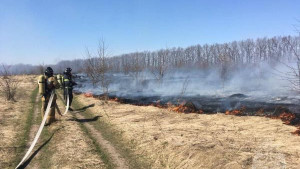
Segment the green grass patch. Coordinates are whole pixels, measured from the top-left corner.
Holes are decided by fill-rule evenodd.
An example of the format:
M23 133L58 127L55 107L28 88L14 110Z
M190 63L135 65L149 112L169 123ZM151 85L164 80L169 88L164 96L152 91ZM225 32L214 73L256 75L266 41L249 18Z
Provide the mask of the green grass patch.
M97 142L96 138L92 136L92 132L91 134L90 131L85 127L83 123L79 123L80 127L81 128L83 132L85 132L87 136L91 139L93 144L95 147L96 152L100 155L101 159L106 165L108 169L112 169L116 167L115 166L112 162L112 160L108 154Z
M50 160L54 153L54 151L49 148L49 144L46 144L43 148L40 153L40 156L37 161L39 162L39 167L42 168L51 168L51 160ZM45 143L51 138L53 134L49 132L48 128L46 127L45 126L41 134L40 139L41 141L39 142ZM40 108L39 110L38 117L36 119L37 124L41 124L42 118L41 114L41 110ZM42 104L42 102L40 98L38 104L41 109Z
M12 165L15 166L22 160L24 154L26 149L26 145L29 140L29 136L31 127L33 124L33 118L34 110L36 105L35 101L38 93L38 88L35 88L32 92L30 98L30 106L25 116L27 117L25 122L24 129L23 128L24 132L20 135L19 135L17 140L16 143L19 147L16 152L16 158L13 160Z

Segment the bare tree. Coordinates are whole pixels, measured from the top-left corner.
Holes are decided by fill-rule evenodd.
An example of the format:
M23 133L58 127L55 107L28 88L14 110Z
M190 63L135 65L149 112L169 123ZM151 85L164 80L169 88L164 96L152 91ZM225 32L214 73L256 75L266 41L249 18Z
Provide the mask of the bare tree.
M225 83L228 77L228 75L230 68L230 57L229 57L226 55L222 55L219 57L220 65L220 70L219 68L220 73L220 77L222 81L222 85L223 91L225 87Z
M99 43L96 56L92 56L92 55L88 49L87 50L87 59L85 65L85 71L87 74L91 79L94 86L100 83L101 88L106 100L108 97L109 86L111 82L111 80L108 74L110 70L108 62L109 53L108 52L108 47L105 42L103 38L99 41Z
M299 93L300 89L300 46L299 42L295 41L293 41L289 38L285 38L287 39L284 39L286 44L290 47L295 60L294 63L294 65L291 65L287 63L281 62L284 65L290 70L285 72L280 72L282 76L282 78L290 82L292 86L292 89L298 91ZM300 35L299 38L300 40Z
M89 50L90 49L86 49L87 60L86 58L84 65L84 70L85 72L91 80L94 87L95 87L100 80L99 75L97 71L97 67L100 66L99 63L99 58L95 57L97 56L92 56L92 55Z
M294 90L298 92L300 92L300 34L298 27L300 27L294 25L296 33L298 33L299 35L295 38L290 37L290 36L282 38L282 42L286 45L284 46L289 49L289 55L287 60L282 60L284 61L278 60L278 62L279 62L285 66L287 69L288 67L288 71L281 71L277 70L277 71L282 79L287 81L290 82L292 90Z
M9 101L16 101L15 98L17 91L19 82L10 74L9 69L9 67L8 67L3 64L2 65L2 69L0 73L0 91L1 95L4 95L5 99Z
M180 97L184 96L185 94L190 81L189 76L187 76L183 82L182 89L181 87Z
M100 79L100 81L103 93L106 100L108 97L108 92L109 86L111 82L111 78L110 80L108 73L109 73L108 56L109 57L108 51L108 47L105 43L104 39L101 39L99 43L98 49L98 53L99 65L97 71L99 75Z
M230 43L207 45L209 44L192 46L185 48L180 48L164 49L151 52L147 51L141 52L136 52L113 57L107 58L107 63L110 70L114 72L123 72L124 74L128 74L132 76L136 79L144 70L149 70L158 81L161 81L170 70L188 67L191 68L204 69L215 66L220 66L220 56L226 56L229 60L228 62L231 66L231 70L241 68L245 65L258 65L262 62L277 63L273 61L282 59L287 56L291 60L293 54L292 49L286 42L286 38L290 39L292 46L296 43L300 44L300 39L297 37L278 37L268 38L259 38L255 40L250 39L243 41L234 41ZM98 63L93 58L97 57L96 55L90 57L89 64L94 65ZM86 55L90 55L88 51Z
M168 70L169 66L169 64L167 60L169 56L170 51L168 50L170 49L164 49L166 50L161 50L157 52L157 58L155 64L150 67L150 71L159 82L163 82L162 81L166 74Z
M140 77L142 70L143 72L143 67L141 61L142 59L139 53L137 52L135 53L133 53L133 57L132 57L130 69L131 71L130 70L130 75L133 76L137 83L140 79Z

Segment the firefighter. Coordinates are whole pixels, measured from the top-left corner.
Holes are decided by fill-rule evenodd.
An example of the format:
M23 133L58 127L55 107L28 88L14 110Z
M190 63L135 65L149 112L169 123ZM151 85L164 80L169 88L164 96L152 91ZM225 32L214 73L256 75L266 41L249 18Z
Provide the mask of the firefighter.
M62 82L63 78L61 74L57 74L56 78L57 76L57 80L61 88L62 89L63 89L62 85L63 87Z
M43 119L51 94L54 89L58 89L60 87L58 82L57 81L56 77L53 76L53 70L51 67L47 67L44 73L44 75L41 75L39 78L39 92L42 96L41 101L42 99L42 106L41 110L42 118ZM57 96L55 94L52 102L50 112L47 118L45 125L49 125L53 122L55 121L55 109Z
M72 78L72 72L71 74L72 69L70 68L66 68L65 72L64 70L63 80L64 94L64 98L66 102L67 100L67 95L69 95L69 110L72 111L73 109L71 107L72 102L73 98L73 92L72 94L73 88L73 86L78 84L74 82Z

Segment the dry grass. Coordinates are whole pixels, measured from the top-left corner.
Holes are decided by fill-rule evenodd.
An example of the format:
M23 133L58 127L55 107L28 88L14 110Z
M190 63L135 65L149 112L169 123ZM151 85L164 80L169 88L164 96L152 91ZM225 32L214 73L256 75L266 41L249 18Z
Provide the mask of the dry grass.
M208 115L202 114L181 114L149 106L142 107L111 102L105 103L96 99L79 96L78 101L85 105L90 105L95 102L97 106L88 108L96 115L102 115L101 118L110 123L122 133L123 138L130 143L134 143L137 147L132 147L135 153L149 157L153 163L152 168L248 168L300 168L300 137L291 134L296 128L292 126L284 125L281 120L258 117L240 117L221 114ZM50 134L57 130L55 129L61 128L55 134L47 146L52 152L50 160L51 168L106 168L96 151L91 139L87 138L85 134L80 127L79 123L73 120L71 114L69 114L48 128ZM13 168L12 163L17 157L17 152L21 148L18 139L23 134L26 121L26 113L31 105L30 95L36 86L36 76L16 76L20 81L20 90L17 96L17 102L8 102L1 98L0 103L0 168ZM59 103L59 108L64 109L63 103Z
M291 134L296 128L292 126L283 125L281 120L272 119L260 117L242 117L220 114L207 115L203 114L181 114L149 106L142 107L111 102L107 104L93 98L87 98L81 95L78 100L86 106L96 102L96 106L91 108L95 115L101 115L109 122L118 128L122 132L125 139L138 145L134 149L137 154L142 154L151 158L154 163L152 168L238 168L300 168L300 160L299 156L300 146L300 137Z
M60 120L56 122L47 127L49 133L55 133L49 144L47 150L51 151L50 164L49 168L105 168L105 166L98 155L93 144L92 140L89 139L81 129L78 122L74 121L74 119L71 113L69 113L65 116L61 117L56 113L56 119ZM65 107L61 100L57 99L58 106L63 113Z
M35 151L53 135L52 139L40 150L27 167L28 168L44 168L42 167L51 168L105 168L105 166L98 155L93 145L92 140L86 138L85 134L79 126L78 122L71 120L73 115L69 114L59 121L46 128L33 151ZM16 164L13 162L19 162L19 159L25 154L19 150L25 151L26 147L22 146L24 141L28 144L32 140L23 140L21 145L20 139L24 134L28 112L32 107L30 95L36 86L36 76L15 76L20 82L20 89L17 95L17 102L9 102L4 99L0 98L0 137L1 135L0 144L0 168L14 168ZM40 105L37 104L38 116L33 119L32 123L35 125L40 125L41 120L40 113ZM65 106L58 100L60 109L63 110ZM35 135L35 133L29 133L31 134Z
M0 168L13 167L13 161L16 157L17 153L19 149L23 149L23 147L19 147L20 145L19 141L19 137L21 137L24 132L24 128L26 124L26 114L28 114L29 107L31 106L31 99L30 97L32 92L36 86L35 80L36 76L16 76L16 79L20 82L20 86L16 96L17 102L6 101L4 98L0 97L0 138L1 136L0 143Z

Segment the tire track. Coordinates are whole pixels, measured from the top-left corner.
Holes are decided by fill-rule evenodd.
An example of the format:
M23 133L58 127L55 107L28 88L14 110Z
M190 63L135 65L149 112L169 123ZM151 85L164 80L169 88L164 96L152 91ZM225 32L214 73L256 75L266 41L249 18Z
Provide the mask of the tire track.
M81 131L80 125L73 116L72 114L68 113L64 116L58 117L58 121L54 123L49 126L49 130L53 131L60 127L61 129L55 135L49 145L49 149L51 149L53 153L52 158L50 159L51 167L58 168L99 168L99 169L107 167L97 153L96 149L93 145L93 140L86 136L84 131ZM57 99L57 104L63 113L64 107L64 102L60 99ZM58 96L60 96L57 91Z
M120 155L115 147L108 141L102 136L101 131L96 130L93 125L92 125L88 123L84 123L84 125L95 139L96 140L98 145L102 148L106 150L106 151L109 155L111 157L112 161L116 166L116 168L121 169L128 169L129 167L127 164L125 159ZM80 119L84 119L84 116L81 115L77 113L75 116L76 118L80 120Z
M129 169L129 166L126 161L117 150L113 145L113 144L108 141L102 136L101 131L97 130L93 125L88 123L88 122L83 122L86 121L89 119L78 113L83 113L87 110L85 109L82 111L83 110L79 111L69 112L69 114L72 113L75 118L77 122L82 122L84 123L81 123L86 133L97 145L105 155L104 156L108 156L109 159L104 160L105 157L102 156L104 155L101 155L102 159L108 163L108 168L127 169ZM74 103L74 107L75 105L77 109L82 109L80 108ZM62 99L61 95L59 95L60 100L64 103ZM110 162L111 164L112 162L113 166L109 165Z
M30 128L29 133L28 141L26 144L26 148L30 147L40 126L41 120L39 120L41 111L40 108L40 102L41 96L37 93L33 103L32 104L33 108L32 119L32 124ZM29 168L38 169L42 167L39 165L41 160L41 154L43 154L43 151L40 152L41 149L49 142L51 138L47 141L45 142L42 134L39 139L39 140L31 154L28 158L19 168Z
M38 105L40 97L38 93L35 99L34 108L33 116L32 118L34 122L34 123L31 127L29 135L29 141L26 146L29 147L31 144L39 128L39 126L38 121L39 123L38 117L39 117L38 113L40 112L39 107L39 103ZM39 169L40 167L39 168L39 163L37 162L33 162L30 166L30 163L28 164L29 168L35 169ZM36 156L39 157L39 154Z

